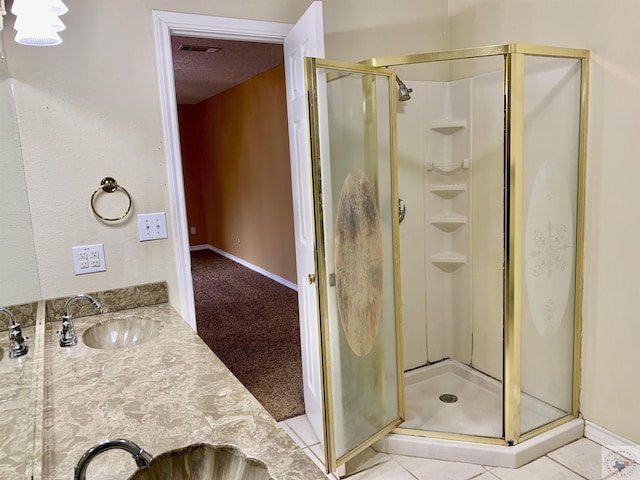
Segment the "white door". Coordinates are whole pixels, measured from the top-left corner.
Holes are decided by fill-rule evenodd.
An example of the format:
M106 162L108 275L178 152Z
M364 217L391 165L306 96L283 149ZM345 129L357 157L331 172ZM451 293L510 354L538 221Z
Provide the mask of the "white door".
M287 106L290 150L296 257L303 376L305 409L312 426L318 438L323 440L322 389L319 344L319 329L316 285L314 281L315 275L315 248L313 206L311 184L308 109L304 76L304 57L324 57L324 42L322 18L322 3L316 0L295 25L285 39L284 48Z

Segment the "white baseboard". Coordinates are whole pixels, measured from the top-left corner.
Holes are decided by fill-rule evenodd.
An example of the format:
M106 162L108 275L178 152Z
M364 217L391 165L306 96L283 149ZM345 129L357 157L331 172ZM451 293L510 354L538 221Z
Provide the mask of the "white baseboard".
M297 292L298 288L296 284L263 269L264 268L259 267L231 254L223 251L209 244L204 245L190 246L190 251L207 250L211 250L227 258L269 278Z
M593 441L608 449L616 452L636 462L640 459L640 445L628 439L589 421L585 421L585 427L584 436Z

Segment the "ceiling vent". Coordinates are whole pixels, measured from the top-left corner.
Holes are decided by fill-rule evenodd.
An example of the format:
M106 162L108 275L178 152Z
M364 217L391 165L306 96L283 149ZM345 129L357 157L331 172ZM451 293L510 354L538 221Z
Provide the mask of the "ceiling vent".
M186 51L202 53L215 53L222 49L221 48L208 46L193 45L185 44L181 44L178 48L179 51Z

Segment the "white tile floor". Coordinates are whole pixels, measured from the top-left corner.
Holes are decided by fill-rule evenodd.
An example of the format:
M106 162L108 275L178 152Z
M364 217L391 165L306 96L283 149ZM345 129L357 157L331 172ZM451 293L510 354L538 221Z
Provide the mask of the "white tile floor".
M624 469L616 471L614 467L618 455L588 439L582 438L518 469L496 468L464 463L450 462L382 453L369 449L356 458L353 463L357 472L347 478L357 480L528 480L612 480L620 478L627 480L640 480L640 465L627 462ZM322 460L323 454L321 446L306 416L304 415L278 423L323 471ZM326 477L336 480L336 476L331 474Z

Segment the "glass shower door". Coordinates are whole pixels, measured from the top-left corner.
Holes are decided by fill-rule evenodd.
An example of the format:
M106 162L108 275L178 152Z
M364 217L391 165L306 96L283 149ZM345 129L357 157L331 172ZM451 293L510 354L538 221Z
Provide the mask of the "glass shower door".
M581 60L572 58L534 57L525 56L524 69L523 227L523 271L521 399L521 432L525 433L570 414L574 407L573 377L575 373L574 344L576 324L576 281L581 277L577 272L580 255L576 254L579 226L580 130L581 89L582 76Z
M400 322L398 234L398 210L395 126L395 75L392 70L307 58L307 84L309 90L313 184L316 224L317 275L324 384L325 454L327 469L333 471L404 420L404 397Z

